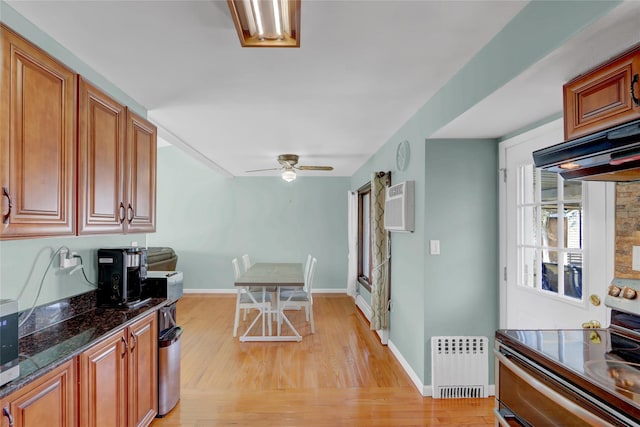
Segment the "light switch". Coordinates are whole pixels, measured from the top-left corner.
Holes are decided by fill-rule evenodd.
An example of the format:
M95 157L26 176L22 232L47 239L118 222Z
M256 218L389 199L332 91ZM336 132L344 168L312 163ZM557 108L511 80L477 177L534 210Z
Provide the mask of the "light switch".
M633 246L632 249L632 269L636 271L640 271L640 246Z
M433 255L439 255L440 253L440 241L438 240L431 240L429 241L430 245L430 254Z

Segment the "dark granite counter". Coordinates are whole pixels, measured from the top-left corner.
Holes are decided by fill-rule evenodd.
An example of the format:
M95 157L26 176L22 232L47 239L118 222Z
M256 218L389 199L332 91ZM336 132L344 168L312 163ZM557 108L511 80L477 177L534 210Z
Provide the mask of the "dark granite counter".
M69 318L36 331L20 338L19 342L20 362L20 377L0 387L0 398L9 394L81 353L117 331L165 305L166 300L162 298L153 298L146 303L135 308L126 310L102 308L93 308Z

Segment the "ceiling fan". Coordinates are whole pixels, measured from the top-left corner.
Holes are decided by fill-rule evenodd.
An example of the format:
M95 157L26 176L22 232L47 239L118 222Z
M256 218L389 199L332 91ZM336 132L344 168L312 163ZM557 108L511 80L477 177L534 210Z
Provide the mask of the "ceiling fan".
M306 170L329 171L333 170L333 166L313 166L297 165L299 158L299 156L295 154L280 154L277 159L281 166L276 168L272 168L253 170L246 171L246 173L275 170L282 170L282 178L286 181L290 182L296 179L296 174L295 170Z

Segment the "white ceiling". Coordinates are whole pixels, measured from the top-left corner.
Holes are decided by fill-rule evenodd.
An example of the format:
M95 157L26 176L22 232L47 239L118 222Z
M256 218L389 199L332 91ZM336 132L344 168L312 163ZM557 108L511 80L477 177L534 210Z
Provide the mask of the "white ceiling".
M367 160L479 50L527 4L522 1L428 1L302 0L301 49L241 49L226 1L6 1L9 5L149 110L149 117L160 126L160 134L171 142L204 157L223 172L242 177L247 170L277 167L277 154L299 153L301 164L334 165L334 173L303 171L305 175L350 176ZM500 137L562 110L561 85L570 78L640 40L640 1L626 2L578 36L434 134L435 138Z

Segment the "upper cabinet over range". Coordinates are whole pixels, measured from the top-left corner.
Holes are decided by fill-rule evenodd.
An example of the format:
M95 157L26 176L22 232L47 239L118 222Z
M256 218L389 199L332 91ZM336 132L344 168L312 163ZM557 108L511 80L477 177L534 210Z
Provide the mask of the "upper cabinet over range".
M565 140L569 140L636 119L640 117L640 44L623 54L576 78L564 85L564 102Z
M155 126L117 102L50 56L5 26L0 26L2 57L0 113L2 131L0 137L0 184L2 193L0 239L36 237L155 231L156 175L156 144L157 134Z

